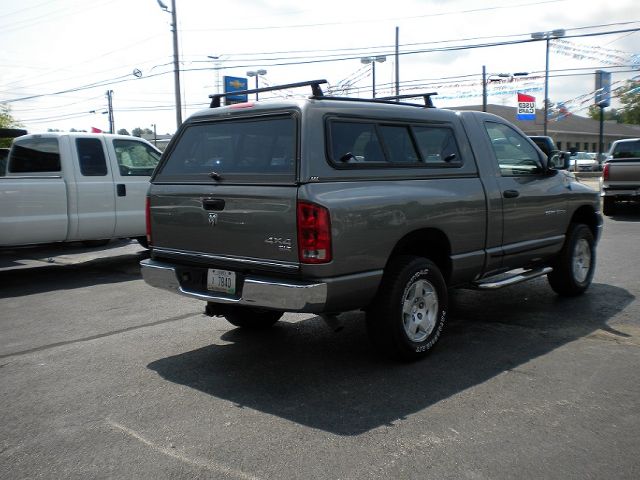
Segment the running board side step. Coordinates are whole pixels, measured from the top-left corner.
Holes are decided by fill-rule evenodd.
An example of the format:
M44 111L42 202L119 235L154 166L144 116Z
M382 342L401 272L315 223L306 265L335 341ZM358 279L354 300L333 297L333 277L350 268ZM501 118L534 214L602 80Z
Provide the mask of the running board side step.
M510 272L500 275L480 280L473 283L473 288L484 290L494 290L524 282L547 274L553 271L553 268L548 267L541 268L523 271L516 274L509 275Z

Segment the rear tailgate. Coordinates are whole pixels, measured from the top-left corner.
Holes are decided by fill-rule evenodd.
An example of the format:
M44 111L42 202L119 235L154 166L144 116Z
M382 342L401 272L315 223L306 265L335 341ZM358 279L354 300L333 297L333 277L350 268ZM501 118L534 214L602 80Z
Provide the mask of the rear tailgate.
M640 186L640 158L632 159L634 158L626 159L621 158L617 159L608 160L609 165L608 178L609 183L619 186Z
M153 177L150 192L150 210L152 245L156 256L167 255L229 267L250 266L263 267L288 265L289 269L298 262L296 239L296 217L298 137L298 117L295 111L282 111L238 118L218 117L188 124L182 128L176 141L162 161Z
M297 262L296 240L296 202L297 188L292 186L222 185L181 185L167 186L154 186L150 197L152 241L154 249L162 248L239 260L253 260L267 263L271 261Z

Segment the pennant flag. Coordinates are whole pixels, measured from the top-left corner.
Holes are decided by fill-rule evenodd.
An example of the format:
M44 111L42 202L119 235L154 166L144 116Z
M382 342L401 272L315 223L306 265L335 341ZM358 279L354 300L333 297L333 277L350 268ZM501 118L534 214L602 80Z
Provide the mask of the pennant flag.
M517 114L516 116L517 120L529 120L527 121L535 120L535 97L522 93L518 92L517 95L518 103Z
M103 131L102 130L95 127L91 127L91 133L103 133Z

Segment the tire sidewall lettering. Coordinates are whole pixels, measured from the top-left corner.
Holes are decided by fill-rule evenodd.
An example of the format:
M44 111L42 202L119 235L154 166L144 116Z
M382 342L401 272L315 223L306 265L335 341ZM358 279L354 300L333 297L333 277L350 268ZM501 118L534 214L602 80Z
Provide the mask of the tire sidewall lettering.
M436 327L427 338L427 339L418 346L407 338L403 328L400 324L399 326L402 330L402 334L406 341L416 353L423 353L431 349L437 342L445 324L447 312L446 308L440 307L441 303L442 293L438 282L430 277L431 272L429 268L423 268L414 273L406 283L400 300L399 307L401 310L409 289L418 279L423 278L431 283L438 297L439 308L442 308L438 318Z

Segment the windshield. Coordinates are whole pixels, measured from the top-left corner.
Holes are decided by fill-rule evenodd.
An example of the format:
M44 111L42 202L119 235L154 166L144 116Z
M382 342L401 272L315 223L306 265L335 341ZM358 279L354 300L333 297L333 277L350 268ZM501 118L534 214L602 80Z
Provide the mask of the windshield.
M156 181L182 181L193 182L214 181L218 182L235 181L255 183L287 181L294 181L296 171L296 122L294 117L290 114L238 120L227 120L193 124L186 127L155 178Z
M620 158L640 158L640 139L635 141L628 141L617 143L614 147L612 154L613 159Z

